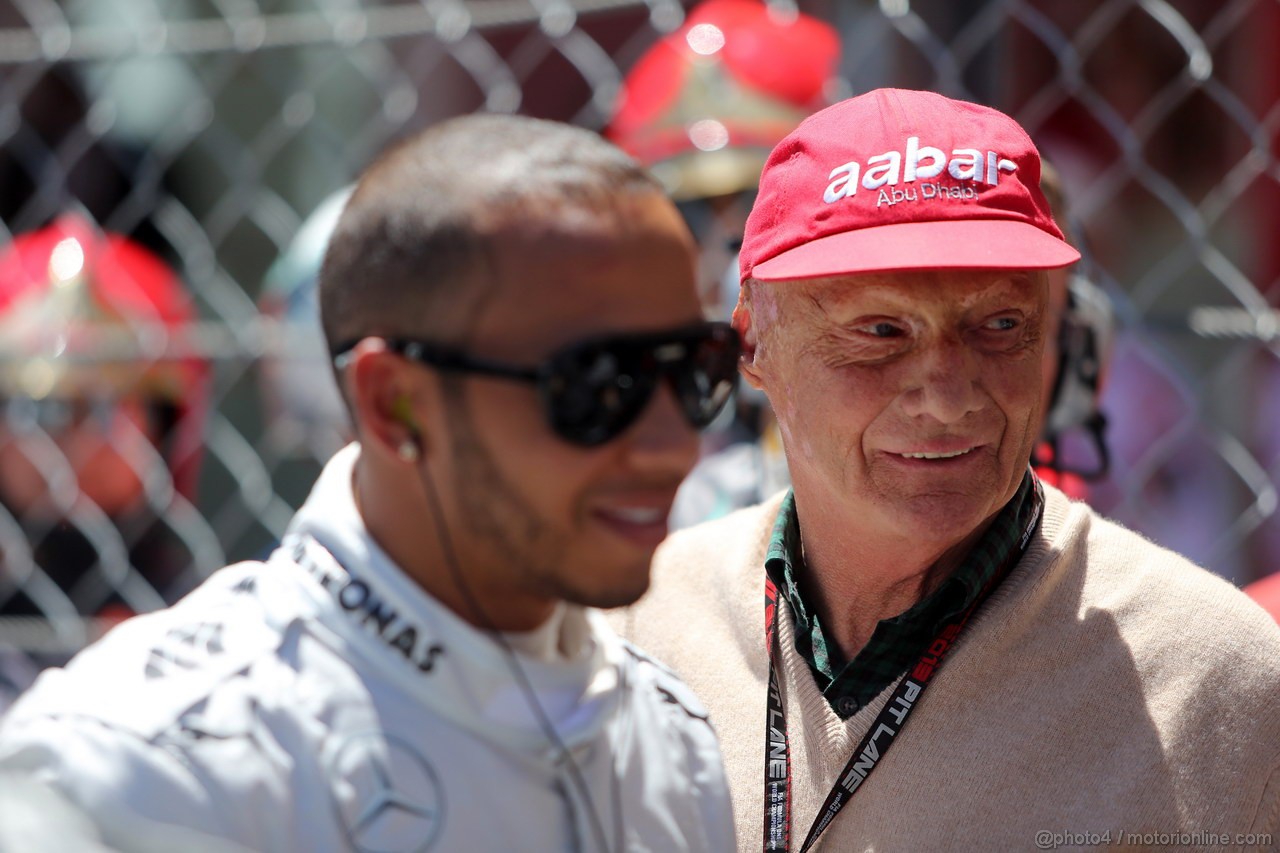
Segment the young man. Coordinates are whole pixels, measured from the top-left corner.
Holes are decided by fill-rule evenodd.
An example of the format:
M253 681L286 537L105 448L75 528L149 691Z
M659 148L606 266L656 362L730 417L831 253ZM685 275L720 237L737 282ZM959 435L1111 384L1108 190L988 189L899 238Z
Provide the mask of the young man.
M744 290L733 320L744 338L743 374L767 394L779 420L794 487L761 505L674 535L655 557L653 592L620 618L631 636L673 665L708 704L722 736L742 850L984 850L1177 844L1271 849L1280 836L1280 631L1231 585L1096 515L1036 478L1028 466L1046 402L1041 368L1047 318L1047 272L1078 259L1054 223L1041 190L1039 155L1019 125L994 110L925 92L880 89L818 112L778 145L765 167L740 258Z
M627 604L642 595L675 489L696 458L697 435L732 391L738 348L733 329L699 319L691 238L662 191L629 157L586 131L536 120L493 116L458 119L427 131L381 157L359 182L330 242L319 286L323 324L359 440L331 460L279 548L267 562L228 567L175 608L130 622L35 687L0 728L0 769L19 770L48 785L93 816L107 843L134 849L185 849L213 839L265 850L725 850L733 843L721 758L704 712L671 674L619 641L591 608Z

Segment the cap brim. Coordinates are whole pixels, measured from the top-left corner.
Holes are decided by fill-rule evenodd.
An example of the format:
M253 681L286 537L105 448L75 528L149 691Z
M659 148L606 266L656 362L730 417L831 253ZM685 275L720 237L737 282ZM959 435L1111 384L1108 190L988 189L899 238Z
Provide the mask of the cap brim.
M1067 243L1028 223L989 219L902 223L845 232L813 240L756 265L747 275L763 282L879 272L957 269L1053 269L1067 266L1081 259L1079 252Z

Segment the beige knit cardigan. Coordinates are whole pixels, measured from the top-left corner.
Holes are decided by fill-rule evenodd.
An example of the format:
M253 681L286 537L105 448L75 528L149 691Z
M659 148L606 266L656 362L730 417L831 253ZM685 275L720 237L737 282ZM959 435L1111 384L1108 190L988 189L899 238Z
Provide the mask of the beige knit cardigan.
M1180 844L1185 849L1280 849L1280 627L1233 586L1046 487L1044 521L1018 565L972 619L895 743L821 840L817 850L870 851L1133 849ZM782 495L764 504L674 535L657 552L652 589L638 604L609 616L619 631L681 674L708 707L722 741L732 792L740 850L761 850L762 840L767 657L763 641L763 558ZM891 688L846 722L833 713L795 647L789 608L780 606L780 667L792 745L792 850L798 847L849 755L887 699Z

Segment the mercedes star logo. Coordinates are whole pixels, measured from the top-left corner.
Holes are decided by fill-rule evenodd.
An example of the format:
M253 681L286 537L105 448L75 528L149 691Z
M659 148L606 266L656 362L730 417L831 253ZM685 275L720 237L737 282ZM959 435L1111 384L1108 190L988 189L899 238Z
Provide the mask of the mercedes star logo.
M374 731L349 736L336 751L330 764L333 773L332 790L340 820L354 849L362 853L425 853L438 841L443 827L445 805L444 792L438 776L428 761L406 741L392 735Z

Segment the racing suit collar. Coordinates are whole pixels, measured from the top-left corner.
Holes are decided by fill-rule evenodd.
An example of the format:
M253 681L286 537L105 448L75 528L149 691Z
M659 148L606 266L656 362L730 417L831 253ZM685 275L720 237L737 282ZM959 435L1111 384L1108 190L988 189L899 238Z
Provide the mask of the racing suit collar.
M420 587L396 565L371 537L356 505L351 477L361 449L356 442L337 452L323 470L307 500L295 516L277 553L312 576L306 588L320 622L368 662L402 679L438 712L469 728L483 728L488 737L498 728L517 744L544 749L547 739L511 667L519 665L536 691L537 698L567 744L590 740L607 719L625 687L620 676L623 647L599 614L574 605L565 605L558 644L571 653L553 660L539 660L511 650L492 635L469 624ZM439 681L450 681L450 690L439 690Z

